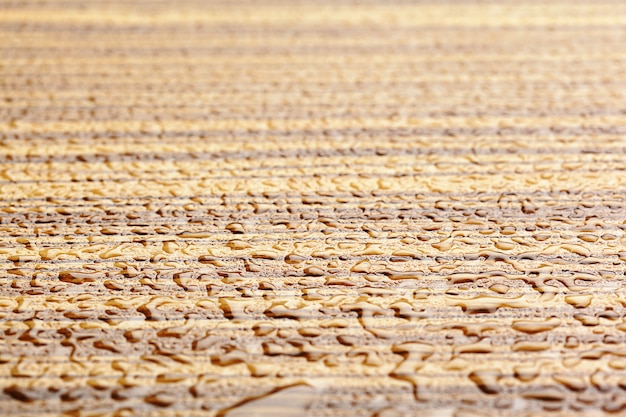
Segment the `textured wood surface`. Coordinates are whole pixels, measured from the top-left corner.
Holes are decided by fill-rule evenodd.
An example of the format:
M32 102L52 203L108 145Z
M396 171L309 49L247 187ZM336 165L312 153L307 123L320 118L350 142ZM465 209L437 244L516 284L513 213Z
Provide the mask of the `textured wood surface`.
M626 181L626 3L618 0L566 1L242 0L226 1L0 0L0 416L423 416L430 417L623 415L626 409L626 212L624 204Z

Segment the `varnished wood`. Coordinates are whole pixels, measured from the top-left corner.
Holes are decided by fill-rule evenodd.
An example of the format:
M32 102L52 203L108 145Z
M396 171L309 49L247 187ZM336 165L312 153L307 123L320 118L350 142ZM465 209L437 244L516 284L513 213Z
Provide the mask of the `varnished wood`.
M0 0L0 416L456 416L583 416L624 415L626 410L625 233L626 3L617 0L503 1L314 0L310 1Z

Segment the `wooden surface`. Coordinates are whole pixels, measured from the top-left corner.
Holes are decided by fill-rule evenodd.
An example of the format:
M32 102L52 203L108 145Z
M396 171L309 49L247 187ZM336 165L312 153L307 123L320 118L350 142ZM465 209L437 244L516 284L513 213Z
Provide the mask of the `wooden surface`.
M0 0L0 416L423 416L430 417L623 415L626 408L626 229L624 200L626 183L626 2L609 0L527 1L237 0L232 1Z

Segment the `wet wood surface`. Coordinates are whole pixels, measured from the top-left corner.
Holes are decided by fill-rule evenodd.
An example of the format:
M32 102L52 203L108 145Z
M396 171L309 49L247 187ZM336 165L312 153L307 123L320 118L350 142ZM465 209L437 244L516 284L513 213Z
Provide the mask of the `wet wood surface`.
M608 0L524 1L238 0L230 1L0 0L0 416L365 416L370 417L583 416L623 415L626 411L626 206L626 2Z

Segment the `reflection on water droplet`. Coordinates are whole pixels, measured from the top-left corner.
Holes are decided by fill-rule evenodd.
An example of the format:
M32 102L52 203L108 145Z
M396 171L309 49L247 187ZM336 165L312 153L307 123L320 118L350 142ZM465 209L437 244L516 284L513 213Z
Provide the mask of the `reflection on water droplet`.
M265 394L252 398L248 398L236 405L218 413L218 417L272 417L305 416L309 407L314 401L316 397L315 389L308 385L300 384L284 387L276 388Z

